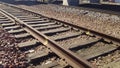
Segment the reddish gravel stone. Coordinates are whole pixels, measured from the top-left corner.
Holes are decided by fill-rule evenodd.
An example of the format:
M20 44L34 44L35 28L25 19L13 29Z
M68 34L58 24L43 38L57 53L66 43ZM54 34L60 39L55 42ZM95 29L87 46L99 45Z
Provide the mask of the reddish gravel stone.
M26 56L26 54L20 51L19 48L18 46L17 48L17 42L16 44L17 40L14 38L15 37L11 35L4 30L0 29L0 68L26 68L27 64L27 62L25 58Z

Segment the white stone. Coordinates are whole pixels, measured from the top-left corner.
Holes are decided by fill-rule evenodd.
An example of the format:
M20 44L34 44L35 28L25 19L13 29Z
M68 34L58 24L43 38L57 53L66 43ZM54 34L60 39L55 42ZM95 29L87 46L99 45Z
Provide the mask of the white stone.
M35 51L33 50L29 50L30 53Z

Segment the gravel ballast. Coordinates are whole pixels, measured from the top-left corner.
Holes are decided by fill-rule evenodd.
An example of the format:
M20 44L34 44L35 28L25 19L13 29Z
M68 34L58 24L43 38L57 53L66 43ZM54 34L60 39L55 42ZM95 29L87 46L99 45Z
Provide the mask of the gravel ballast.
M10 35L9 33L4 30L0 28L0 68L26 68L27 64L27 60L25 59L26 55L26 54L21 51L20 50L18 46L17 45L18 41L16 40L14 36Z

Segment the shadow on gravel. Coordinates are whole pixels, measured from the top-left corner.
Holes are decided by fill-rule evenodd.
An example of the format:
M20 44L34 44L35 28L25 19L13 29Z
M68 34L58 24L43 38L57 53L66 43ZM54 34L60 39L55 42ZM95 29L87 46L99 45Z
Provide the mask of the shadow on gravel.
M48 3L44 3L36 0L30 1L32 0L22 0L24 1L20 0L22 1L12 0L0 0L0 1L5 2L10 4L19 5L25 5L29 6L41 4L46 4ZM62 4L62 1L53 1L52 4L60 4L58 5Z
M0 1L11 4L18 5L25 5L29 6L41 4L48 4L46 3L35 1L28 1L30 0L26 1L22 1L10 0L0 0Z
M94 8L96 9L109 10L116 11L120 11L120 6L114 5L106 5L94 4L82 4L84 5L79 5L79 7Z
M55 4L62 5L63 1L54 1L53 4Z

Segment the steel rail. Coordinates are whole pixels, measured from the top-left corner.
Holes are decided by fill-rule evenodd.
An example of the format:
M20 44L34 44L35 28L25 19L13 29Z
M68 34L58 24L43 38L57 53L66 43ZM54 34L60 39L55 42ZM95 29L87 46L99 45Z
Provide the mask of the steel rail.
M71 64L71 66L73 66L75 68L94 68L96 67L92 65L88 62L82 58L81 58L77 56L75 55L77 54L75 54L69 50L66 49L62 47L54 41L50 39L46 36L38 31L27 24L15 17L9 13L1 9L0 10L0 11L4 13L4 15L7 14L5 15L10 16L8 17L14 19L15 23L20 25L20 26L24 28L24 30L25 30L29 33L34 37L40 41L42 43L49 48L59 56L63 59L69 64Z

